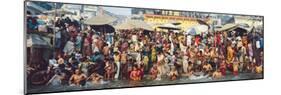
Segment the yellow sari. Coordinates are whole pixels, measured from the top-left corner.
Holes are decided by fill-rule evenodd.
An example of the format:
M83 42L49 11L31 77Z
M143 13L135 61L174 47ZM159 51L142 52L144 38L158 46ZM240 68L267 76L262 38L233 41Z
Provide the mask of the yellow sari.
M227 63L231 62L233 58L233 54L234 52L231 46L228 46L227 49L227 60L228 62Z

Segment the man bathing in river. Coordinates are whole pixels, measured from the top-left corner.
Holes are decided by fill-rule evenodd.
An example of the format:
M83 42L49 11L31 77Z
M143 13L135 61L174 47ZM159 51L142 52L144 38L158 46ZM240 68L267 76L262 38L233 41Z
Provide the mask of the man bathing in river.
M84 80L84 83L87 76L85 74L81 73L82 72L78 69L76 69L75 72L70 78L69 84L73 86L80 86L84 84L82 83Z
M91 80L91 83L94 84L101 84L103 81L103 76L99 75L100 74L93 72L95 73L93 73L89 76L88 80Z

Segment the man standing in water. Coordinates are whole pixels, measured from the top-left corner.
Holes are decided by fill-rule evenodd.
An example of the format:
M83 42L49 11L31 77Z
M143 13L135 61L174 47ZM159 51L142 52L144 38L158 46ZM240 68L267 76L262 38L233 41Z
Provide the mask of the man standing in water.
M120 61L120 56L119 52L115 52L114 57L113 55L114 61L115 65L116 63L116 68L115 77L114 75L115 79L117 79L119 78L120 70L120 66L121 68L120 64L121 66Z
M74 74L70 77L69 84L72 86L80 86L84 84L81 82L85 81L85 80L87 76L85 74L81 73L82 72L78 69L76 69Z
M239 65L238 58L235 58L233 64L233 74L234 76L238 76L239 70Z
M213 72L212 78L216 80L222 78L222 74L220 70L218 69L216 70L214 71L216 72Z
M127 54L124 50L120 56L120 61L121 59L120 63L121 61L120 65L121 63L121 69L120 67L121 73L121 79L126 79L128 71L127 73L128 69L127 58L128 60L127 55Z

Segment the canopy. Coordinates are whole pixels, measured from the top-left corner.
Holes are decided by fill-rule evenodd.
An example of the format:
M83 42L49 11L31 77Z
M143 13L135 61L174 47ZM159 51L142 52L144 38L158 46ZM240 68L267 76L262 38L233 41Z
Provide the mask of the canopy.
M248 31L251 31L253 28L253 26L248 25L250 24L245 23L241 23L240 22L239 27L244 29Z
M54 9L52 10L43 12L43 13L50 14L61 14L59 15L64 14L69 14L73 15L75 14L71 11L64 9Z
M239 25L240 27L249 28L251 26L249 24L245 23L240 23Z
M141 20L129 20L125 21L125 22L120 24L116 26L115 27L115 28L120 29L140 29L138 28L148 30L150 31L153 31L153 29L150 25L145 22Z
M109 24L115 21L116 19L117 21L117 18L110 16L106 14L102 14L95 16L88 19L84 21L84 24L93 25L102 25Z
M164 24L160 26L158 26L158 28L172 30L181 30L181 28L173 24L169 23L168 24Z
M216 31L225 31L233 29L237 27L239 25L235 24L231 24L233 23L229 24L226 24L224 25L220 28L216 29Z
M187 29L187 31L185 32L186 36L187 34L194 35L198 35L204 32L207 32L208 30L208 26L204 25L197 25L199 26L195 26Z
M223 16L220 18L222 26L223 25L230 23L234 23L235 21L235 20L234 16L226 15L224 16Z
M49 42L44 39L45 38L37 34L28 34L27 37L27 47L31 47L44 48L50 48L51 46Z

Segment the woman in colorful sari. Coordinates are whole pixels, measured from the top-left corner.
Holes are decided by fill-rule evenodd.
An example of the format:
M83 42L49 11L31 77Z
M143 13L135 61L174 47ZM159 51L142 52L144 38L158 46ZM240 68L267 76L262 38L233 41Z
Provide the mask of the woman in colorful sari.
M151 60L152 62L156 62L157 60L157 54L155 46L152 46L151 49Z
M228 47L227 45L227 61L230 62L233 60L234 56L234 51L231 46L230 44Z

